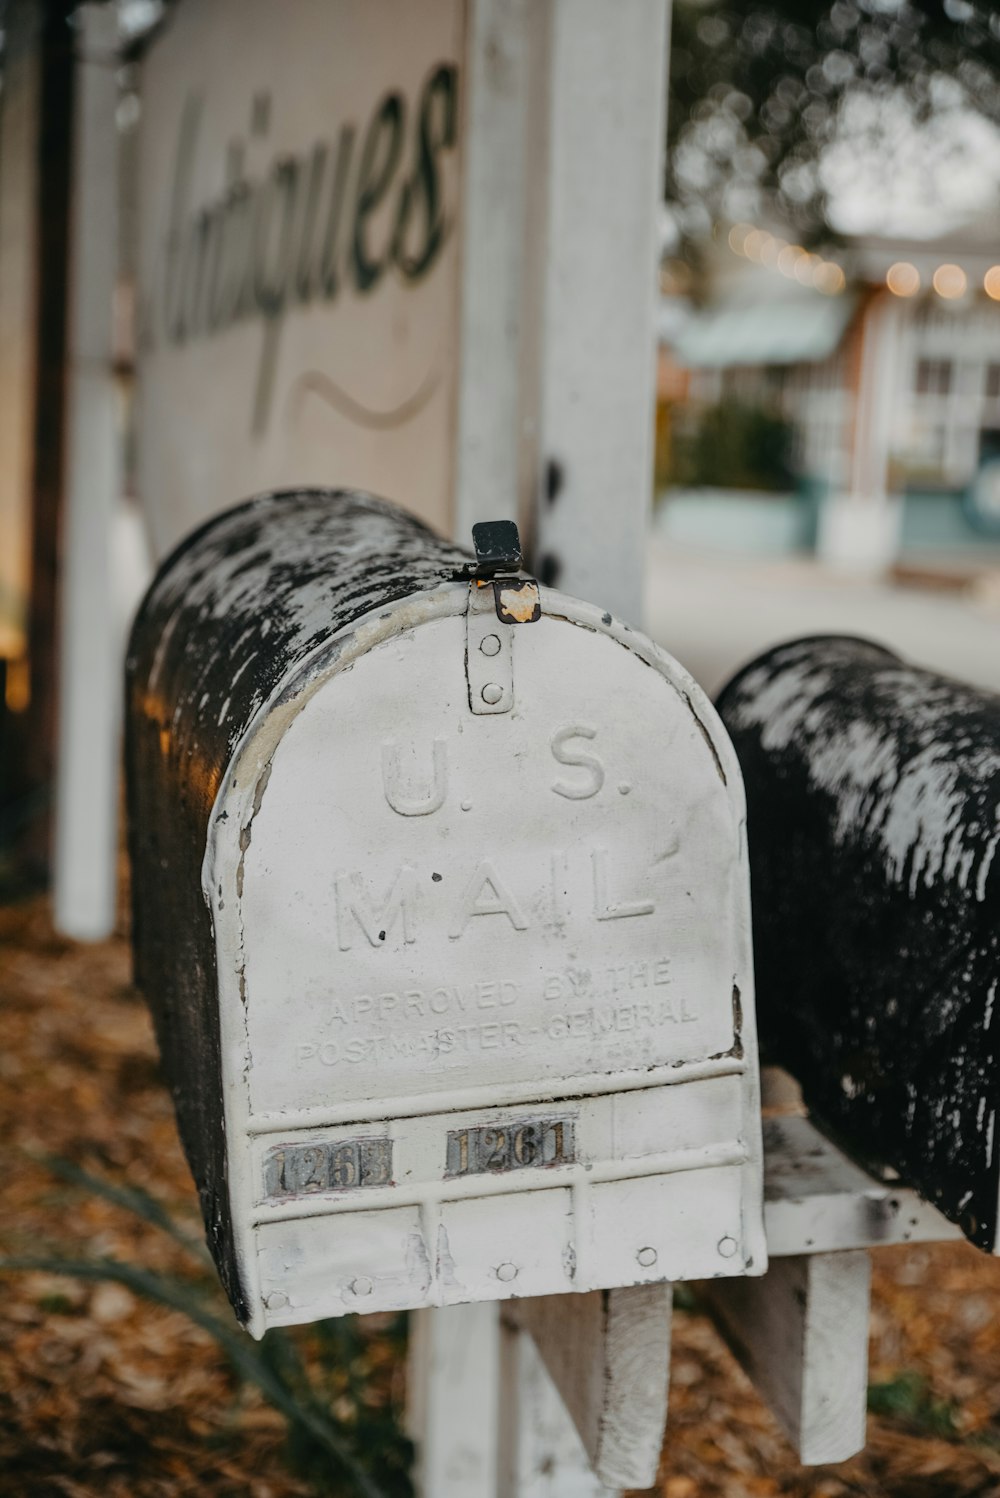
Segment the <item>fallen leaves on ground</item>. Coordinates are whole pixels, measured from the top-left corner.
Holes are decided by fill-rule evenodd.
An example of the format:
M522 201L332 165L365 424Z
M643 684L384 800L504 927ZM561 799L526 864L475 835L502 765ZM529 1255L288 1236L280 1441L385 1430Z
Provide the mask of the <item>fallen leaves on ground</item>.
M254 1388L239 1384L214 1340L179 1311L150 1303L117 1283L91 1283L38 1271L4 1275L0 1309L0 1494L31 1498L299 1498L316 1490L289 1467L285 1421ZM151 1193L180 1225L200 1237L194 1190L181 1152L146 1009L132 987L125 934L95 946L74 945L53 934L46 901L35 899L0 909L0 1004L4 1021L0 1062L0 1228L5 1256L111 1257L166 1275L192 1276L191 1258L176 1241L135 1215L46 1171L40 1157L53 1154L111 1182ZM658 1491L670 1498L1000 1498L1000 1263L962 1244L879 1250L875 1255L870 1373L880 1414L870 1414L866 1452L836 1467L805 1469L708 1321L696 1312L675 1315L670 1417ZM364 1359L373 1405L384 1410L402 1399L402 1370L397 1353L374 1324ZM318 1353L305 1331L299 1344L308 1363Z
M214 1278L174 1239L130 1211L49 1171L44 1157L57 1157L109 1183L150 1194L195 1241L203 1240L195 1193L177 1137L170 1098L159 1076L157 1052L147 1011L130 983L130 954L123 935L93 947L70 943L53 934L46 901L36 900L0 909L0 1001L3 1041L0 1061L0 1253L5 1258L114 1259L204 1290L212 1313L236 1326ZM0 1300L0 1494L21 1498L178 1498L197 1493L200 1498L298 1498L317 1489L290 1468L286 1421L254 1387L238 1382L216 1340L181 1312L151 1302L119 1284L32 1271L3 1273ZM363 1359L374 1408L398 1402L403 1394L399 1364L387 1365L378 1318L368 1318L373 1330ZM318 1339L306 1330L295 1337L308 1365L319 1367Z

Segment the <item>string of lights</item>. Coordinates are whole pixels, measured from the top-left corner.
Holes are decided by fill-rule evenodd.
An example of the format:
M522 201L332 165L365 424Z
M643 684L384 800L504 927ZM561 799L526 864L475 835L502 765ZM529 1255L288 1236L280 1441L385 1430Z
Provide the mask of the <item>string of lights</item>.
M828 295L838 295L847 287L847 277L841 265L767 231L746 223L737 223L728 232L728 245L733 252ZM909 261L899 261L892 264L885 273L885 286L895 296L906 298L914 296L929 285L938 296L949 301L959 300L967 294L975 280L961 265L949 262L939 264L929 275ZM1000 301L1000 264L990 265L982 277L982 289L993 301Z

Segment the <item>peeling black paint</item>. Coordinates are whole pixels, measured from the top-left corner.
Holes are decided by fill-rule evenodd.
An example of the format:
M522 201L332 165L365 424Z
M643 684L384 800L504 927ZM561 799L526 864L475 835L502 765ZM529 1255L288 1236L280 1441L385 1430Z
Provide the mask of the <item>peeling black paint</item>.
M1000 697L908 665L875 644L848 638L818 638L779 646L745 668L722 692L718 706L740 760L747 791L758 1016L763 1052L797 1076L808 1104L856 1157L893 1170L931 1200L979 1246L992 1251L997 1238L998 1148L996 1117L1000 1099Z
M208 1243L238 1317L247 1320L248 1308L234 1255L226 1160L215 943L211 919L200 884L213 801L235 748L254 716L298 669L341 629L374 609L468 574L470 555L439 540L417 520L385 502L353 492L312 490L265 494L212 519L186 539L162 565L143 602L131 633L126 668L126 761L136 981L150 1003L182 1139L198 1188Z

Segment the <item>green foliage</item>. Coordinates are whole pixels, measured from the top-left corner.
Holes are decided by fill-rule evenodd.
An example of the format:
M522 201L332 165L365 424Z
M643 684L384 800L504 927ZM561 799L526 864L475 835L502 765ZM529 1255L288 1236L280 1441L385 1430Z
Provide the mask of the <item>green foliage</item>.
M399 1428L393 1412L372 1398L368 1383L368 1342L354 1316L318 1324L309 1330L318 1348L318 1376L309 1372L291 1333L271 1328L259 1343L235 1325L213 1277L205 1249L174 1222L160 1202L142 1190L109 1182L57 1157L44 1157L43 1163L59 1177L130 1212L169 1235L191 1256L201 1274L196 1280L153 1272L137 1265L109 1258L74 1259L44 1254L0 1258L0 1272L34 1271L91 1281L115 1281L137 1295L180 1312L213 1337L241 1381L254 1385L287 1420L289 1458L295 1469L310 1477L317 1491L351 1492L362 1498L412 1498L412 1447ZM405 1317L390 1321L384 1335L399 1359L405 1352Z
M970 109L996 121L1000 116L1000 14L984 0L900 0L889 5L872 0L762 0L742 6L720 0L675 0L672 32L667 196L675 205L688 242L703 238L713 218L758 219L774 215L794 227L807 244L831 238L827 215L827 181L818 164L823 151L844 127L844 101L849 97L863 104L861 131L879 136L878 109L890 94L899 100L914 128L951 112ZM939 156L926 162L926 172L939 178L955 168L943 142ZM883 139L887 177L894 167Z
M177 1225L159 1201L141 1188L110 1182L63 1158L49 1154L40 1154L30 1156L57 1177L130 1212L168 1235L203 1265L210 1265L211 1259L204 1244Z
M39 1309L50 1315L63 1315L70 1314L73 1310L73 1304L69 1297L61 1294L50 1294L39 1297L36 1303Z
M870 1385L868 1391L868 1409L873 1413L905 1424L917 1432L944 1438L956 1438L959 1434L956 1423L957 1407L952 1403L933 1399L925 1376L913 1371L903 1371L887 1382Z
M778 415L760 407L724 402L703 411L692 431L675 433L672 438L667 483L679 487L707 487L743 490L788 491L794 482L790 461L792 437L792 426Z

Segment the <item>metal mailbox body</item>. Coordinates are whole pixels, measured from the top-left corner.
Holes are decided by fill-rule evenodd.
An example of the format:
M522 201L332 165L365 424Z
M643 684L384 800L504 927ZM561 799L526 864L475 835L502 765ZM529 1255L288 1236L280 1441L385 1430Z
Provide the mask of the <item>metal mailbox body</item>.
M738 764L714 711L691 678L663 651L598 608L540 589L541 617L498 612L493 585L469 581L469 558L393 507L364 495L310 491L263 496L209 522L164 563L135 624L129 654L127 759L138 981L150 1000L212 1247L237 1313L252 1331L357 1310L402 1308L764 1270L760 1135L744 803Z
M747 791L762 1043L768 1056L795 1073L808 1104L855 1156L876 1168L887 1167L921 1192L981 1248L997 1252L1000 1151L996 1137L1000 963L1000 861L1000 696L909 664L871 641L835 636L797 640L774 647L742 669L720 694L719 708L741 760Z

